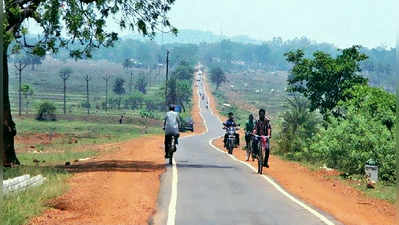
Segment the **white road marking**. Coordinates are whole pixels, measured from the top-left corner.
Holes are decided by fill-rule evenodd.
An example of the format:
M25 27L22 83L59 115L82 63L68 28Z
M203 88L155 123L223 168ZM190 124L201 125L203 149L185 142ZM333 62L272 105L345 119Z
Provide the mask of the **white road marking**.
M168 216L167 225L175 225L176 210L177 196L177 192L178 176L177 172L176 163L175 159L173 158L172 178L172 182L171 197L169 204L168 211Z
M333 225L335 224L323 215L318 212L305 204L297 199L293 196L287 192L279 185L266 175L262 174L261 177L263 178L271 184L280 192L294 202L305 209L318 218L324 223L328 225ZM251 169L255 172L257 172L257 170L251 165L250 164L240 160L224 151L214 146L212 142L216 139L220 138L222 136L220 136L209 140L209 145L216 150L231 157L232 159L241 163L245 165Z
M287 192L279 185L274 181L266 175L262 174L261 178L263 178L275 187L278 191L297 204L305 209L318 218L324 223L328 225L334 225L334 223L324 216L304 203L300 201L293 196ZM232 159L241 163L245 165L251 169L255 172L257 172L257 169L256 169L251 165L250 164L240 160L224 151L214 146L212 142L217 139L221 137L223 137L223 134L222 136L216 137L210 140L209 141L209 145L216 150L231 157ZM209 107L212 115L215 115L209 105ZM206 125L206 121L200 112L200 113ZM216 116L219 121L222 123L221 119L217 116ZM207 95L208 101L209 104L209 92Z

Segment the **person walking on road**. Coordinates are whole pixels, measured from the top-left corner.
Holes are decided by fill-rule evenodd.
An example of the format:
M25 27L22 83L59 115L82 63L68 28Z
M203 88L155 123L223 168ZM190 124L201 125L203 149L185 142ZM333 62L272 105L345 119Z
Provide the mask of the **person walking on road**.
M164 145L165 143L165 158L169 157L168 156L169 148L168 150L169 143L172 139L173 135L175 137L175 141L176 145L178 145L179 131L179 127L181 122L178 113L174 111L175 109L174 105L170 105L169 107L169 111L168 111L164 120L164 124L165 136Z
M269 138L267 140L267 146L265 158L264 163L263 165L268 168L269 168L268 159L269 159L270 149L270 143L271 133L272 129L270 123L270 119L265 116L265 111L264 109L260 109L259 112L259 120L256 122L255 127L253 133L260 136L269 136ZM253 144L253 149L257 151L258 151L257 146L256 148L258 140L254 139Z
M248 150L249 146L251 135L254 129L254 118L252 114L250 114L247 122L245 126L245 135L246 147Z

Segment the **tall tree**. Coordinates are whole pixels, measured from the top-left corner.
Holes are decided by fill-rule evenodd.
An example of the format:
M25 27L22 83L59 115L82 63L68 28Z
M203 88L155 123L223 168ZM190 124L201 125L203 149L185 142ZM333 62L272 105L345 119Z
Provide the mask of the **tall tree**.
M335 58L326 53L317 50L313 55L313 59L304 57L304 53L302 50L292 51L285 54L288 61L294 64L294 65L291 71L292 75L288 79L289 88L288 91L301 93L310 100L310 106L311 110L319 109L326 119L326 114L335 107L339 101L343 99L345 90L346 90L357 84L363 84L367 83L367 79L363 78L359 73L361 71L359 63L367 58L366 54L359 53L360 46L353 46L353 47L342 50L339 55Z
M114 83L113 88L113 92L119 96L118 103L118 109L120 109L122 94L123 96L126 92L126 91L124 87L125 80L121 78L117 78Z
M104 1L96 0L5 0L4 31L3 35L5 40L3 51L3 65L4 81L1 90L4 94L4 107L5 123L12 129L6 129L5 138L5 148L6 156L5 164L18 163L17 157L12 157L15 153L14 144L15 124L12 118L9 95L8 53L11 42L16 41L12 51L18 51L19 49L26 48L33 54L43 56L49 51L54 53L58 52L60 48L65 48L70 49L70 55L75 58L91 57L92 50L95 48L112 46L115 41L118 40L118 34L114 32L108 32L105 28L110 17L116 18L122 31L128 29L137 31L146 36L152 36L163 27L172 32L177 34L177 29L170 24L167 14L175 0L126 0L126 1L114 0ZM29 19L33 19L42 30L41 39L32 44L26 41L25 35L29 30L22 24ZM62 35L64 33L68 35Z
M135 88L139 91L144 94L146 94L147 88L148 83L146 78L144 74L142 74L137 80L135 86Z
M27 115L29 112L29 105L30 103L29 98L34 95L34 91L32 87L28 84L24 84L23 86L22 84L22 93L24 97L25 101L25 109Z
M215 83L216 84L216 88L218 89L222 83L226 82L226 78L225 74L221 68L219 67L214 67L216 68L212 68L210 72L211 76L211 81Z
M64 100L64 104L63 109L65 115L66 113L66 82L70 77L70 76L72 73L72 69L68 67L65 67L60 70L60 74L59 75L60 77L63 81L63 88Z

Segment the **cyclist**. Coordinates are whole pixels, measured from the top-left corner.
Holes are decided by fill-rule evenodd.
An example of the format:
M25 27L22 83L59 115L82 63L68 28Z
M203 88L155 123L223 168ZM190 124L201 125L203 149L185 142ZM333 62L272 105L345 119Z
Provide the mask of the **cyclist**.
M264 109L260 109L259 112L259 120L257 121L256 122L253 133L260 136L269 136L269 139L267 139L267 147L265 156L264 165L265 167L269 168L268 162L270 151L270 143L271 133L272 129L270 123L270 119L265 116L265 111ZM258 151L257 146L258 139L254 139L253 145L253 149L256 151Z
M228 120L222 124L226 127L237 127L237 125L234 120L234 116L232 112L229 112L228 115ZM237 133L235 133L236 139L236 145L239 146L239 134ZM226 147L226 143L228 135L227 132L224 137L224 147Z
M245 126L245 135L246 147L248 150L249 146L251 135L254 129L254 118L252 114L250 114L248 120L248 121Z
M176 146L178 144L179 132L179 127L181 122L178 113L173 110L175 110L175 106L174 105L170 105L169 107L169 111L168 111L164 120L164 124L165 136L165 142L164 140L165 148L165 158L168 158L168 148L169 144L172 139L173 135L175 138L175 142Z

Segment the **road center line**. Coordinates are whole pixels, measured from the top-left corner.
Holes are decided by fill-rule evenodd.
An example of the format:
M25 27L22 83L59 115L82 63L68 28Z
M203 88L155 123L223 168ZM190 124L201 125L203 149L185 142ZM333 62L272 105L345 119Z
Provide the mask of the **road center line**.
M177 172L176 163L175 159L173 157L172 174L172 181L171 198L169 203L168 212L168 216L167 225L175 225L176 210L177 196L177 192L178 176Z

